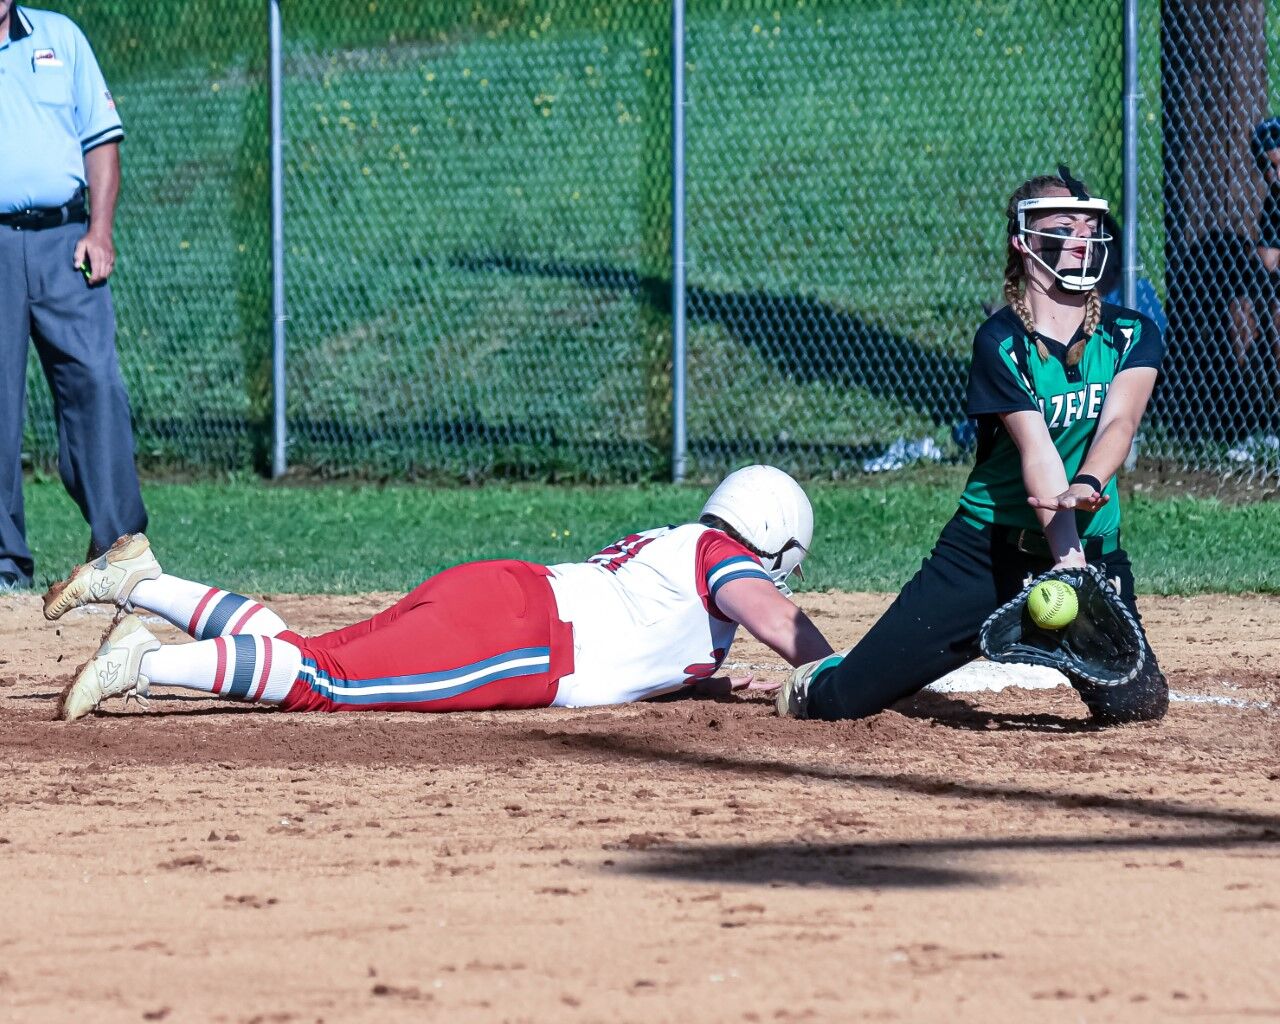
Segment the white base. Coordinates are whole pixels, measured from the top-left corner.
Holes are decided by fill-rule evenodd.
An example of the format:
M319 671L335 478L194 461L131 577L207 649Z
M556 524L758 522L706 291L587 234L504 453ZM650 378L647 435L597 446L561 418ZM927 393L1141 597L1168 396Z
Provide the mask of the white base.
M1025 689L1049 689L1069 685L1065 676L1057 671L1046 667L992 663L981 659L970 663L943 677L927 687L931 691L949 693L996 692L1009 687L1019 687Z

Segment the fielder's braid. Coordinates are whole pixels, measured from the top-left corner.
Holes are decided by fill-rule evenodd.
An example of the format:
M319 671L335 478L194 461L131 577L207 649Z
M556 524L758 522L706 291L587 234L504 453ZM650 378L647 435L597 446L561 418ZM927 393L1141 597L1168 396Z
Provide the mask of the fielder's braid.
M1028 337L1034 338L1039 353L1042 359L1048 359L1048 349L1035 333L1036 328L1033 315L1024 293L1024 270L1021 258L1010 246L1008 250L1008 256L1003 288L1004 297L1021 322Z

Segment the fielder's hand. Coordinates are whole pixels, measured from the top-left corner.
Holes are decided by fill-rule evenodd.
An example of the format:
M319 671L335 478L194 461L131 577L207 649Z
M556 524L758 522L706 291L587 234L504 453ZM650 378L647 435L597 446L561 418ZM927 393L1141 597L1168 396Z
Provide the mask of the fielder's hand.
M1091 512L1096 511L1109 502L1109 495L1095 490L1089 484L1072 484L1067 490L1056 496L1043 499L1032 496L1028 498L1028 504L1035 508L1051 511L1072 510Z
M114 270L115 252L113 242L109 234L91 229L79 240L74 251L73 266L79 270L85 267L87 261L89 272L86 279L90 286L99 284L106 281Z

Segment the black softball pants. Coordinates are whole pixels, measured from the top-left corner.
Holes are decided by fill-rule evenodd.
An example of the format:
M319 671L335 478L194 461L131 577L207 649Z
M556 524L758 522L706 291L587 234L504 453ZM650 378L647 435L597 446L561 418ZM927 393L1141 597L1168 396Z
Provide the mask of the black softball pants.
M822 674L809 688L808 716L820 720L854 719L873 715L980 656L979 630L986 617L1022 590L1028 575L1038 575L1053 567L1051 558L1026 553L1005 540L992 527L978 528L957 515L946 525L929 557L878 621L837 667ZM1168 686L1148 645L1148 667L1137 680L1119 687L1104 687L1072 680L1096 722L1110 724L1162 718L1168 706ZM1095 560L1109 578L1119 578L1121 598L1138 621L1131 562L1122 547Z

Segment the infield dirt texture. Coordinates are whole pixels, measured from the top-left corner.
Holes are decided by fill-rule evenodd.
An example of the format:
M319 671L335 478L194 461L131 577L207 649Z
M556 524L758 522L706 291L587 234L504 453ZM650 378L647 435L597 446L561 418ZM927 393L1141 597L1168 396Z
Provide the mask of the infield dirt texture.
M945 1021L1217 1021L1280 1018L1280 603L1258 597L1143 598L1142 610L1175 690L1224 703L1175 703L1165 723L1095 732L1070 690L930 695L867 722L833 725L777 720L766 701L685 701L596 710L472 714L294 716L159 692L151 715L110 713L73 726L49 721L58 689L95 646L110 617L84 609L49 627L34 596L0 597L0 1016L17 1021ZM806 593L800 600L839 644L859 636L889 597ZM350 621L385 603L374 595L273 600L291 625L312 632ZM750 641L734 648L734 662L778 663Z

